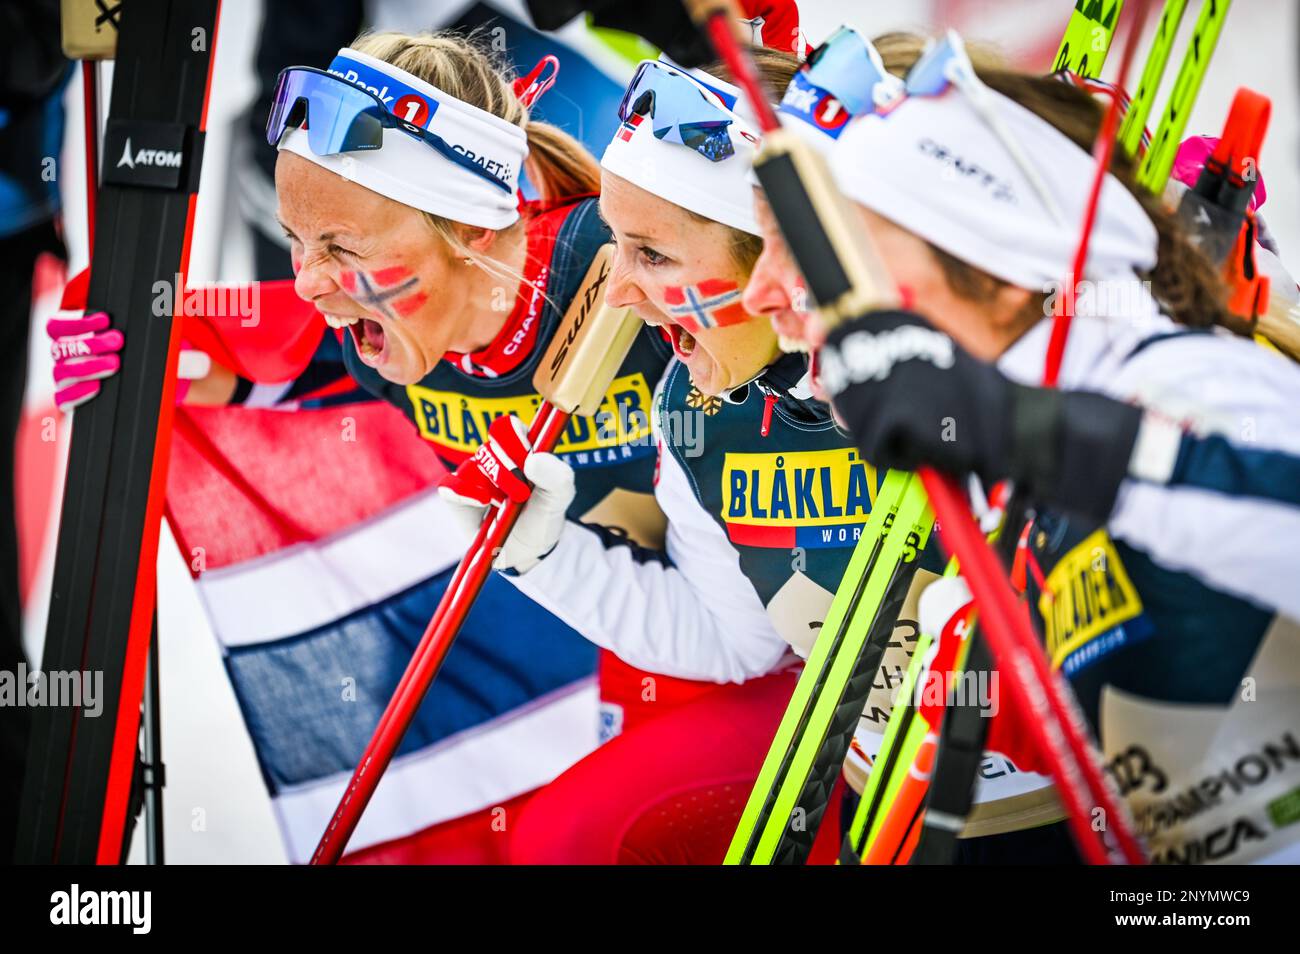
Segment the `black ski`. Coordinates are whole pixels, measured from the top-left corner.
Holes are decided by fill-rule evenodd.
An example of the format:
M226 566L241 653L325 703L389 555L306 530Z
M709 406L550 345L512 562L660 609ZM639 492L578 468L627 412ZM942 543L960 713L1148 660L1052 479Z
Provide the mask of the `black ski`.
M219 0L133 0L122 7L111 103L101 154L103 165L88 300L91 309L107 311L126 337L120 373L104 382L101 395L76 411L59 532L43 667L44 671L103 673L103 712L88 719L80 708L47 706L35 712L16 858L28 863L110 863L118 861L131 779L137 755L137 737L156 587L155 567L170 435L171 407L179 332L169 317L154 317L155 283L185 273L202 150L208 83L215 45Z

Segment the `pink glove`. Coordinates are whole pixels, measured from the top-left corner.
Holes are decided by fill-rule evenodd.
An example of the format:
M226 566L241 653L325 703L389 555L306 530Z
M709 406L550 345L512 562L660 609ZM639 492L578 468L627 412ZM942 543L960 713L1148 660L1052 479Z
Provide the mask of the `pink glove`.
M1194 186L1203 168L1220 141L1218 137L1192 136L1183 141L1176 155L1172 174L1174 178L1190 187ZM1260 207L1265 201L1267 195L1262 177L1256 169L1257 183L1248 208L1254 210Z
M59 311L46 325L54 361L53 379L56 387L55 403L65 413L96 396L100 390L100 381L116 373L120 367L119 353L124 345L124 333L110 327L111 319L105 311L83 314L88 292L89 270L84 270L69 281L64 290ZM192 380L205 378L211 372L211 359L206 353L191 348L187 342L182 341L174 401L181 404Z
M88 270L84 270L69 282L64 291L60 310L46 325L54 361L53 379L56 387L55 400L60 409L66 412L99 394L101 380L117 372L120 366L119 354L124 344L123 332L110 328L110 317L104 312L84 314L89 275Z

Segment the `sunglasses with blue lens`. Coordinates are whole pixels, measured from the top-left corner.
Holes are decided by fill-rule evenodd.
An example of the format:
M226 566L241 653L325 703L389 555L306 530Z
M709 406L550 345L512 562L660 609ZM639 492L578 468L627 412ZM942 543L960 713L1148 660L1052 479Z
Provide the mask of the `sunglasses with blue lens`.
M652 124L652 132L658 139L687 146L715 163L736 154L729 129L735 120L735 116L712 99L701 85L684 74L658 61L646 61L639 66L620 103L618 117L626 125L635 125L634 117L648 118Z
M416 124L402 119L390 112L377 95L326 71L307 67L289 67L279 74L266 132L268 143L277 146L287 129L301 126L305 130L311 150L321 156L383 148L383 129L396 129L425 143L445 158L508 193L513 191L508 183L498 178L436 134Z
M886 71L879 53L872 43L851 27L840 27L810 54L801 71L807 83L833 96L853 117L872 111L898 98L904 82Z

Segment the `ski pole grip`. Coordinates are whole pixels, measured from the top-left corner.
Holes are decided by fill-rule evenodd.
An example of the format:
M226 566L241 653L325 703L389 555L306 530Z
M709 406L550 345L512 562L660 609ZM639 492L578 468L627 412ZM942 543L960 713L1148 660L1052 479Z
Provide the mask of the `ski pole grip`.
M835 186L824 158L794 133L782 128L766 132L754 169L783 236L828 327L874 309L897 307L898 293L873 248L862 224L853 220L852 206Z
M705 31L756 114L764 138L753 168L784 238L828 327L874 309L895 307L899 302L897 292L860 223L854 221L851 208L837 188L824 158L806 142L780 124L740 26L740 13L733 0L684 0L693 19Z
M1268 308L1257 317L1257 331L1280 349L1296 360L1300 360L1300 304L1294 305L1277 295L1272 295L1268 302Z
M533 384L539 394L560 410L572 415L590 416L596 413L643 324L629 309L607 306L605 296L613 255L613 245L605 245L599 250L534 375Z
M121 8L119 4L98 2L94 0L61 0L61 31L63 51L69 59L94 60L115 59Z

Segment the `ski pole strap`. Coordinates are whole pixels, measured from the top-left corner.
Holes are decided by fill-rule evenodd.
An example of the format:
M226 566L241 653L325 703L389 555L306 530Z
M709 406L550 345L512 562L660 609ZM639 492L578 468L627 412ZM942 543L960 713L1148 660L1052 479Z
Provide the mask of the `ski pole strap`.
M1257 162L1271 113L1271 104L1268 99L1246 88L1237 91L1220 139L1191 187L1181 198L1177 211L1179 218L1200 249L1214 264L1226 269L1232 265L1230 259L1246 225L1246 214L1258 183L1258 178L1251 164Z

